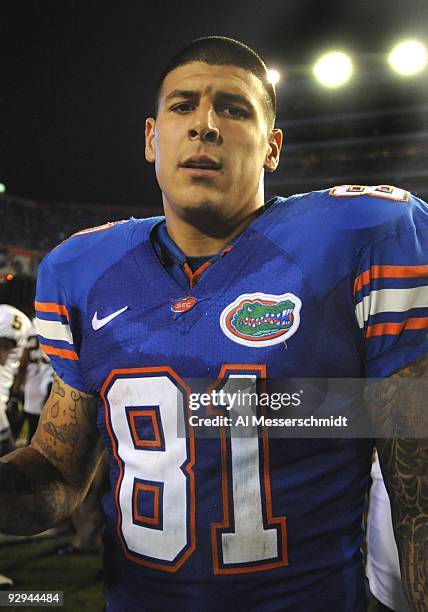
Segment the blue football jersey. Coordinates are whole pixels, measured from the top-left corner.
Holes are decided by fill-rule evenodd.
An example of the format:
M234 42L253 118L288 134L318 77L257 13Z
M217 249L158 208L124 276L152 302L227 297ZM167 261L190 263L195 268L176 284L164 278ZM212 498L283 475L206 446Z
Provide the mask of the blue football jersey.
M98 425L109 451L111 490L103 500L106 517L105 574L107 610L161 612L243 611L266 612L364 611L367 606L361 553L363 504L371 462L372 439L283 439L262 433L258 438L232 438L222 430L215 439L198 438L188 425L188 401L193 379L221 380L225 388L235 376L245 376L254 379L387 377L428 351L428 206L399 187L340 186L329 190L276 199L234 242L233 248L207 269L193 288L185 290L168 274L157 256L150 237L163 218L124 221L77 233L50 253L40 266L36 302L40 341L58 375L70 386L99 397Z

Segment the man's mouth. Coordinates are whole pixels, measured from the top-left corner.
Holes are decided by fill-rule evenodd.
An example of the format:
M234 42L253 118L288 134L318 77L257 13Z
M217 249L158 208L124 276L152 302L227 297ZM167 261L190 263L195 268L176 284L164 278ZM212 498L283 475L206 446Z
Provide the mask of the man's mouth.
M218 172L222 167L220 163L213 159L207 156L203 155L194 155L185 160L181 165L180 163L181 168L193 170L210 171Z

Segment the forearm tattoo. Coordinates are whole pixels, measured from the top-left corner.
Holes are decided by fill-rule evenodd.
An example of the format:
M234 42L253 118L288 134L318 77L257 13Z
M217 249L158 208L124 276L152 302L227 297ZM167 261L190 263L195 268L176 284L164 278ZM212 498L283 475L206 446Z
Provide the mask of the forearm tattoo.
M377 439L376 444L386 487L390 498L394 531L399 552L403 586L412 610L419 612L428 612L428 440L416 437L399 438L400 430L419 432L423 422L426 421L427 397L421 397L421 386L401 383L403 378L425 378L428 373L428 357L425 356L387 379L381 386L383 391L370 393L369 406L377 427L395 437ZM405 388L405 401L401 395Z
M103 450L103 446L96 428L97 399L66 386L59 378L55 377L50 396L44 408L38 428L29 448L20 449L0 460L0 532L22 534L36 533L50 527L68 516L84 495L91 481Z
M79 482L83 465L85 471L93 469L93 452L99 438L96 426L97 399L65 386L59 378L55 376L50 397L45 407L42 419L33 441L33 445L60 470L68 482Z

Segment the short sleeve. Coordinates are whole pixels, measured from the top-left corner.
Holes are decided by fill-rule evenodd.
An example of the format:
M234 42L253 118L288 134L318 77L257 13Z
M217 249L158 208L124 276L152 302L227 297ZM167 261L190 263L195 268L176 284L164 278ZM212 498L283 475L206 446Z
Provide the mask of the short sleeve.
M420 207L423 213L416 216L409 215L400 228L386 235L363 250L361 254L354 284L354 299L356 316L364 345L366 376L372 378L383 378L408 365L428 351L428 214Z
M85 384L82 376L79 357L80 341L79 318L77 310L69 301L67 293L53 267L48 256L39 267L37 285L35 306L36 316L35 324L39 339L41 348L50 359L52 367L60 378L67 384L85 393L91 393Z

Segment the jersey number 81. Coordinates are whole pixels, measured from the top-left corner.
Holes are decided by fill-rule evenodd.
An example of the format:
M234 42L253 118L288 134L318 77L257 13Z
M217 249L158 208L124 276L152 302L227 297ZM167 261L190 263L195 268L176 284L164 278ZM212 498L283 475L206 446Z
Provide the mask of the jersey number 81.
M116 489L117 531L125 556L130 560L140 564L170 572L176 572L196 550L195 519L197 501L193 469L196 458L193 432L188 425L189 414L187 400L190 389L174 370L168 367L155 367L112 371L104 384L101 395L105 406L107 427L119 473ZM262 437L236 437L232 434L229 439L222 430L221 445L223 522L211 524L211 535L213 570L215 574L227 574L260 571L287 565L286 528L285 517L272 517L268 438L265 431ZM254 392L257 378L265 375L263 366L228 366L222 368L219 378L226 393L233 385L233 379L246 377ZM152 437L144 439L138 434L137 422L151 422ZM150 499L151 513L142 514L140 501ZM180 437L180 432L187 432L185 436Z

